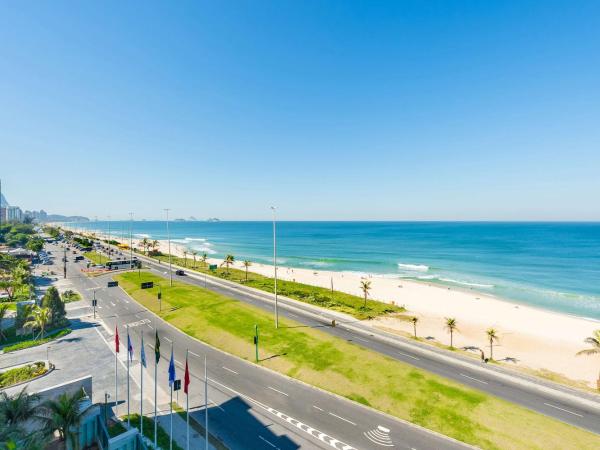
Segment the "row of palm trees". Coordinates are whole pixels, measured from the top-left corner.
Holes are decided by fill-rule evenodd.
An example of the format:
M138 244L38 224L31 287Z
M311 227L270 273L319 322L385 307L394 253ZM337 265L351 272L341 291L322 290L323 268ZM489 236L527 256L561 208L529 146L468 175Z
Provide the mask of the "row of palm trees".
M147 238L143 238L138 244L143 250L145 254L149 254L148 253L151 248L153 252L154 251L160 246L160 244L158 240L154 240L152 241Z
M85 395L84 391L80 390L72 394L65 393L55 398L40 403L38 394L27 394L26 387L13 396L9 396L5 391L0 393L0 448L25 448L29 450L41 450L45 448L56 431L58 430L60 441L64 443L68 437L74 449L78 447L77 436L72 428L77 426L84 412L80 407ZM37 426L25 427L26 423L31 421Z

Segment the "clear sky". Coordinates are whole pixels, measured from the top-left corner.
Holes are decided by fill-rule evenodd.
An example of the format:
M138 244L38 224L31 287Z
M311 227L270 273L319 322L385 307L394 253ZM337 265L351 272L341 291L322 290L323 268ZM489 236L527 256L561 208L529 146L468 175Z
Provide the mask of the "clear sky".
M279 207L281 219L436 220L600 220L600 1L587 1L219 1L182 2L47 2L1 2L0 12L0 175L7 200L24 208L100 217L161 217L163 207L172 207L174 217L269 219L271 203Z

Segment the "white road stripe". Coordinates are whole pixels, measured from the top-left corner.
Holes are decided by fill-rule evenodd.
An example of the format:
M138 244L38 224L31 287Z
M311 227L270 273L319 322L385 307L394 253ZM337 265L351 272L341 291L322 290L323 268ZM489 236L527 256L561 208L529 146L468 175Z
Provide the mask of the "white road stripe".
M414 356L409 354L398 351L398 353L406 357L408 357L416 360L420 360L420 358Z
M369 341L363 338L359 337L354 337L354 339L359 340L363 342L369 342Z
M313 405L313 409L314 408L320 411L324 411L323 409L315 405Z
M339 419L349 423L355 426L357 424L343 417L337 415L331 412L329 412L329 415L333 416Z
M258 435L258 437L272 447L278 449L278 447L270 442L266 439L260 435Z
M469 376L461 373L459 374L464 377L483 384L488 384L488 382L472 377Z
M286 393L281 391L270 386L267 386L267 388L268 388L283 395L288 396L290 396Z
M557 409L579 417L583 417L583 415L570 411L554 405L548 403L544 403L544 405Z
M228 371L237 375L239 373L235 371L224 366L222 366L222 368Z

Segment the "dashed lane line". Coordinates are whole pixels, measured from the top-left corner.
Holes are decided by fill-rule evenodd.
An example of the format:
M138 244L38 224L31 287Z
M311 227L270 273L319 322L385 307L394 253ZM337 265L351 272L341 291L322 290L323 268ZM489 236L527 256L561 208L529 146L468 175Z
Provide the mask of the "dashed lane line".
M483 384L488 384L488 382L482 380L466 375L462 373L459 375L464 377Z
M336 413L329 412L328 414L339 419L351 424L351 425L356 426L356 423L353 422L345 418L335 414Z
M583 417L583 415L568 410L554 405L548 403L544 403L544 405L557 409L579 417Z
M270 386L268 386L266 387L276 392L289 397L290 396L286 393Z
M222 367L222 368L234 374L238 375L238 372L235 371L227 367L223 366Z
M311 405L314 406L312 407L320 411L324 411L323 409L315 405Z
M419 360L421 359L417 357L403 352L398 351L397 353L406 357L411 358L415 360Z

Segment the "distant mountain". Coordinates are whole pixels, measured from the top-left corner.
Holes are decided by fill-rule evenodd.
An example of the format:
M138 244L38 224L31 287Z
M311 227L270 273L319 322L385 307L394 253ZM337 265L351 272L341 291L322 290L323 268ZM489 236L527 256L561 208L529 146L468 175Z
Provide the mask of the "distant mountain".
M209 218L208 217L207 222L220 222L220 219L216 218Z
M48 214L45 219L46 222L89 222L89 218L82 216L67 216L56 214Z

